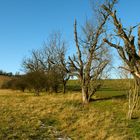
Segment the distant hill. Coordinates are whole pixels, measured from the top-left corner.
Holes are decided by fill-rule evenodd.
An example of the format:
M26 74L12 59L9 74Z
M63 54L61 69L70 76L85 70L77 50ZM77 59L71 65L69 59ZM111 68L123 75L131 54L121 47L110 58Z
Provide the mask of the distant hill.
M3 83L8 81L12 79L12 77L10 76L0 75L0 89L1 87L3 84Z

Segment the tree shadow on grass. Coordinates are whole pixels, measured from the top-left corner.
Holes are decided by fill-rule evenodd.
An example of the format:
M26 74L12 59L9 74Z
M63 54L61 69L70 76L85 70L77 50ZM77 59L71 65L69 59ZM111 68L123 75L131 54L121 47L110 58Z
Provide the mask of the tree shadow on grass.
M116 95L118 96L105 97L98 98L96 99L93 98L89 101L91 102L95 101L93 102L98 101L103 101L115 99L117 100L118 99L123 99L123 100L127 99L127 95Z

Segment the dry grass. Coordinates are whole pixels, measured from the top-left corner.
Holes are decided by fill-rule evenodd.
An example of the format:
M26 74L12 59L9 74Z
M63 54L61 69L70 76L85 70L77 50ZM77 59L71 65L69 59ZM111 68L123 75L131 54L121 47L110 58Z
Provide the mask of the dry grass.
M38 97L36 97L31 94L27 93L15 92L8 90L0 90L0 104L1 102L0 109L0 140L14 139L13 140L19 139L24 140L54 140L59 138L63 138L68 139L68 137L74 140L125 140L132 139L130 140L140 139L140 134L139 130L140 126L140 120L135 120L128 122L125 118L127 107L127 101L124 99L110 99L95 101L89 104L90 105L85 105L81 104L81 97L79 93L69 93L64 95L62 94L43 95Z

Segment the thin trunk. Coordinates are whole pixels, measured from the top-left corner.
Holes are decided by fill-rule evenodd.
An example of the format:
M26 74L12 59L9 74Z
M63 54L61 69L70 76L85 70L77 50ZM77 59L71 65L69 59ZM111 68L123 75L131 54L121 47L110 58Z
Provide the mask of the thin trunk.
M35 95L38 96L39 96L39 90L37 90L39 89L35 90Z
M24 88L21 89L23 93L25 90L25 88Z
M55 86L54 89L55 93L59 92L58 91L58 86Z
M92 96L95 94L96 90L95 90L91 92L88 97L88 101L90 102Z
M66 82L64 80L63 85L63 92L65 95L66 89Z

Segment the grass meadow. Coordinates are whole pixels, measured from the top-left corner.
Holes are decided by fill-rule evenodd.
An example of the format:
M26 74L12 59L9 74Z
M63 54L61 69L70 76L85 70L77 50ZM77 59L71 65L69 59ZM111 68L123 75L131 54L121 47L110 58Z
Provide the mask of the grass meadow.
M94 100L87 105L83 105L81 101L81 96L80 89L78 81L69 81L67 89L73 89L73 91L68 90L66 94L59 93L55 94L49 94L43 93L38 97L33 95L33 93L23 93L18 91L8 90L0 90L0 140L140 140L140 112L138 111L136 115L136 119L128 120L126 118L128 107L128 103L126 85L128 85L132 82L127 82L124 80L106 80L102 89L97 92L93 98Z

